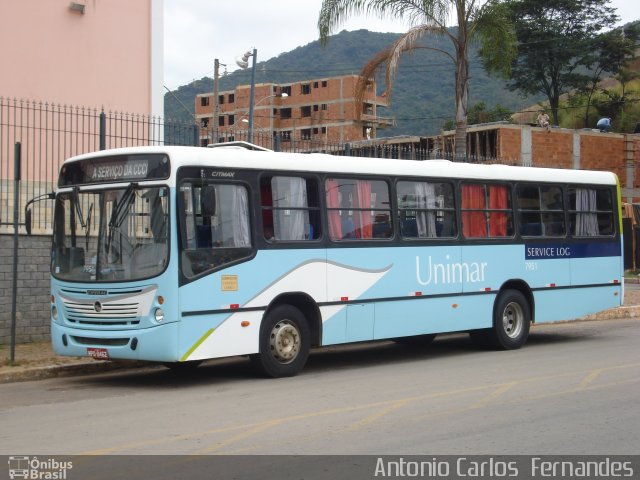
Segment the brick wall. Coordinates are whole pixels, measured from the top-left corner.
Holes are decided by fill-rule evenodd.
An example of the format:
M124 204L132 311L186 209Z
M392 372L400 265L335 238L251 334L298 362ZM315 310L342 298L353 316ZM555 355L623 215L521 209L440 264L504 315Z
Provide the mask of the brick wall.
M573 168L573 131L568 132L560 130L555 130L547 131L546 129L534 128L531 135L532 143L532 161L534 166L540 167L563 168L569 169Z
M629 135L613 133L604 134L593 130L554 129L550 131L537 127L502 125L498 127L498 139L497 162L518 165L526 164L525 154L530 150L531 166L541 167L611 171L619 176L621 187L640 189L640 135ZM627 175L634 177L627 182ZM633 201L640 201L640 194ZM530 134L523 129L529 129Z
M624 168L625 164L624 149L625 144L623 135L604 135L600 133L581 134L581 168L591 170L603 170L612 171L619 175L623 186L624 186L625 173Z
M49 304L50 290L49 273L51 236L34 236L30 237L19 235L16 325L16 336L18 343L48 340L50 332L50 321ZM13 260L13 235L0 234L0 344L7 346L10 342L11 323Z
M498 150L500 159L506 163L512 163L519 165L521 157L521 132L519 128L500 128L498 134Z

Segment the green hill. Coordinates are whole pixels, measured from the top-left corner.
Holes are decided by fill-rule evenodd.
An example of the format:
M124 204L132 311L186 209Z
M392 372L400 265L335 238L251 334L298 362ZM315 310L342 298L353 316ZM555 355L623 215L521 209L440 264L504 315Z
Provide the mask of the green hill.
M430 135L438 133L444 121L454 118L453 65L449 58L441 53L423 49L407 55L402 59L391 95L390 108L379 110L379 116L396 118L396 126L378 131L378 136L411 135ZM399 34L370 32L365 29L351 32L343 31L331 37L326 47L321 47L319 40L256 64L256 83L270 82L283 83L359 73L363 65L377 53L392 44ZM538 100L521 96L508 90L502 80L488 76L473 51L471 61L470 106L482 100L490 109L498 103L514 112ZM192 119L175 97L193 111L195 95L213 91L213 79L205 77L165 95L165 117L169 120L178 119L188 122ZM250 71L236 71L220 78L220 91L229 90L238 85L250 83ZM428 45L451 52L451 42L443 38L433 37ZM378 95L385 89L382 76L378 81Z

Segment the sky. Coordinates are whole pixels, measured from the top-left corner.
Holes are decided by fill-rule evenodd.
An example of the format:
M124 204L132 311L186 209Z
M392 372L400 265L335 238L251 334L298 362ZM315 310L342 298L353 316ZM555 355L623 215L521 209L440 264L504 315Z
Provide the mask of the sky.
M218 58L221 64L226 64L229 72L238 68L234 62L247 50L257 48L257 62L264 61L314 41L319 37L317 22L322 0L164 0L164 84L171 90L205 76L213 77L214 59ZM406 23L369 16L364 16L350 19L335 31L365 29L381 32L405 32L410 26ZM637 0L611 0L610 4L615 8L624 23L640 18ZM221 67L222 75L225 67Z

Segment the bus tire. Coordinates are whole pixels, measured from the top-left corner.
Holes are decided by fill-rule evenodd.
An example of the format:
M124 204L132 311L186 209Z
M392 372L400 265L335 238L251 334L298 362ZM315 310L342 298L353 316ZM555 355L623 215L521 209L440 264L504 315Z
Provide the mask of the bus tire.
M290 305L279 305L267 313L261 325L259 343L259 353L250 356L252 362L259 372L266 376L274 378L293 376L300 372L306 363L310 348L310 331L306 319L299 309Z
M520 291L511 289L503 292L497 297L494 309L493 328L488 331L488 339L491 346L497 349L504 350L518 349L524 345L528 337L531 320L530 306L526 298Z

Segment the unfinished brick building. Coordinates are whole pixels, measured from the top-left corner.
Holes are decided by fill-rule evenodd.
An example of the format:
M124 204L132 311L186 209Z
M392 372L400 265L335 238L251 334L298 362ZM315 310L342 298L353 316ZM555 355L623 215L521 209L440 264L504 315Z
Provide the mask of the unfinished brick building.
M253 129L256 134L255 143L262 139L269 138L277 133L283 143L305 142L305 148L321 148L324 143L343 143L376 137L378 128L392 124L392 119L379 117L377 107L388 105L385 97L376 95L376 86L374 80L368 83L360 116L358 115L354 92L359 77L355 74L336 77L281 84L267 83L256 84L254 96L254 122ZM201 126L200 135L201 145L219 141L241 140L248 127L249 113L250 85L241 85L231 90L218 93L218 115L215 121L215 99L213 93L199 94L195 100L195 112Z
M503 123L470 126L467 131L468 161L480 163L496 163L526 166L613 171L619 177L624 200L630 203L640 202L640 170L636 165L640 160L640 134L603 133L592 129L579 130L559 128L547 129L528 125L516 125ZM377 149L376 156L387 156L391 158L414 158L421 159L452 158L454 150L454 131L445 131L441 135L429 136L408 136L383 138L367 141L354 142L350 146L353 153L366 156Z

